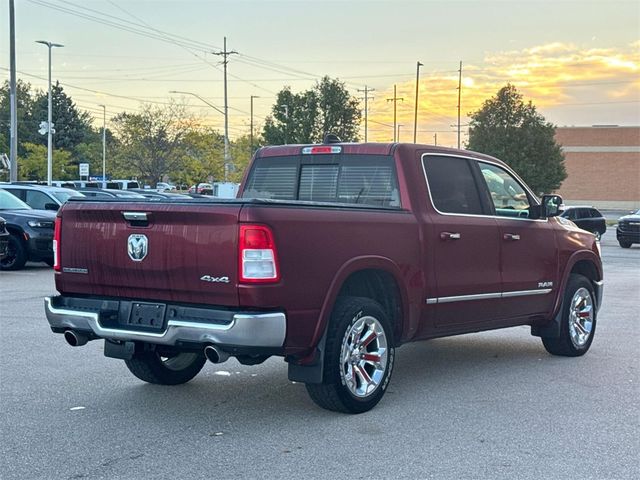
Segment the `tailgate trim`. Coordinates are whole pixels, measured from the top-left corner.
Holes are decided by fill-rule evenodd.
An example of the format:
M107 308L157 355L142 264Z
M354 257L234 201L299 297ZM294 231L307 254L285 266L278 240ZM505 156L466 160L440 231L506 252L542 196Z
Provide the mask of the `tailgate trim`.
M230 345L253 347L282 347L286 336L286 316L283 312L267 313L234 313L230 324L225 325L184 321L180 320L169 320L165 331L159 333L137 330L106 328L101 325L99 319L99 313L60 308L53 305L53 297L45 297L44 302L47 319L52 329L66 329L91 332L98 337L112 340L133 341L140 341L165 345L175 345L181 342L187 342L207 344Z

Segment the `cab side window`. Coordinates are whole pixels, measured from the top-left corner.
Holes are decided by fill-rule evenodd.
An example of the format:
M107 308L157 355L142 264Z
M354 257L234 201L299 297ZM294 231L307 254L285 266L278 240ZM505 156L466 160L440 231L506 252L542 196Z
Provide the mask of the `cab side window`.
M439 212L455 214L483 214L480 194L477 186L468 160L461 158L432 156L428 155L423 158L423 164L427 177L429 190L435 207Z
M478 162L482 176L486 184L494 206L496 215L500 216L511 217L528 218L531 201L527 193L517 180L508 172L502 168L488 163Z

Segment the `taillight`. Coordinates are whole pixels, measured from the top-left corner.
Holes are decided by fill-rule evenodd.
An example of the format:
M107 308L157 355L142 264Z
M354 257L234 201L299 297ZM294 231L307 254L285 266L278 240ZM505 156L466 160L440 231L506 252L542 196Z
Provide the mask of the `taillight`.
M275 245L272 232L269 227L258 225L241 225L239 232L239 281L242 283L274 283L280 281L280 274Z
M54 261L54 271L61 271L60 262L60 251L61 229L61 217L55 217L54 230L53 247Z

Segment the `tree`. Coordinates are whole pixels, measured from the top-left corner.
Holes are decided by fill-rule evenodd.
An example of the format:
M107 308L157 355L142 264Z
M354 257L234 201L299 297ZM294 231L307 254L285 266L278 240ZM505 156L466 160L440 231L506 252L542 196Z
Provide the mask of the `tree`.
M191 185L211 180L216 181L221 181L224 177L224 136L212 129L193 129L185 133L183 141L183 147L182 160L178 167L169 173L170 178L174 183Z
M91 125L91 117L89 113L85 111L80 111L69 96L65 93L62 86L57 82L52 87L52 120L54 124L55 132L53 139L53 146L57 149L61 148L66 150L73 151L77 145L85 141L86 136L90 134L92 130ZM48 117L48 92L38 92L35 97L33 111L33 117L36 122L46 121ZM47 144L47 136L43 135L34 143Z
M18 133L18 155L21 156L25 155L26 151L24 147L24 143L39 143L38 122L33 118L34 102L30 92L31 85L19 79L16 83ZM6 80L0 89L0 153L5 153L9 154L10 132L10 94L9 82Z
M332 133L336 134L344 141L357 141L361 115L358 100L350 95L346 89L344 84L336 80L331 80L327 75L315 87L319 99L320 115L319 122L317 126L316 137L316 141L321 141L327 133Z
M276 102L272 109L272 114L266 118L263 133L265 143L270 144L299 143L318 143L322 141L326 133L335 133L344 141L357 141L360 120L361 116L357 98L351 96L341 81L326 76L311 89L298 94L292 93L290 87L286 87L278 93Z
M564 164L564 157L560 147L554 140L555 127L537 112L531 101L524 103L522 96L513 85L508 84L499 91L496 96L486 100L481 108L471 115L468 149L494 156L504 161L516 170L533 190L538 193L556 190L567 176Z
M24 143L25 154L19 163L19 176L20 180L41 180L47 178L47 147L40 144ZM78 178L78 166L72 164L70 152L60 149L53 150L53 157L52 168L53 178L62 180Z
M186 114L184 107L173 104L165 107L154 107L147 105L143 106L141 113L121 113L113 119L114 128L120 144L116 158L116 172L130 172L149 181L153 185L162 180L164 176L171 172L179 171L184 160L185 154L184 140L187 135L194 127L194 120Z
M274 145L281 144L311 143L315 137L319 113L317 93L311 90L298 94L292 94L290 87L286 87L278 93L276 102L272 108L272 115L266 118L263 133L266 143Z

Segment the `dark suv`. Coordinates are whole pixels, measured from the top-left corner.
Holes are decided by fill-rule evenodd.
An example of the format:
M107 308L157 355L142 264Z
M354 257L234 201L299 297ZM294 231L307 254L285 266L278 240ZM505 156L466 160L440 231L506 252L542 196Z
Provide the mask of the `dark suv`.
M598 240L599 240L606 231L606 221L602 214L595 208L591 206L566 206L561 216L572 221L580 228L594 234Z
M622 217L618 220L618 224L616 232L617 239L621 248L630 248L633 243L640 243L640 209L634 213Z
M4 218L0 217L0 262L6 257L8 249L8 242L9 234L6 228L6 222Z
M50 186L11 183L0 187L14 195L34 209L43 210L48 210L57 211L70 197L80 197L84 195L72 189Z
M0 259L0 270L18 270L24 267L26 261L42 261L51 266L53 265L53 250L52 246L54 226L56 212L44 210L36 210L4 190L0 188L0 213L6 222L6 228L9 233L7 253L4 258Z

